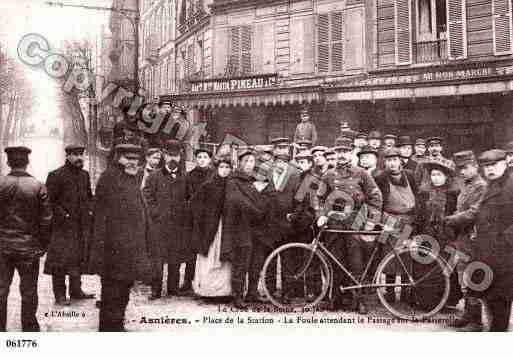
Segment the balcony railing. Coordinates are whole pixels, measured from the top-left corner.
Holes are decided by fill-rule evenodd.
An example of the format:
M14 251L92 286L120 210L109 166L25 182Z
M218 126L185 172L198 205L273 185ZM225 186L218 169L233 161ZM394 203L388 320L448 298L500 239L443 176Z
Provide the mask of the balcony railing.
M420 42L416 43L416 63L434 63L443 62L448 59L447 40L443 39L433 41L425 42Z

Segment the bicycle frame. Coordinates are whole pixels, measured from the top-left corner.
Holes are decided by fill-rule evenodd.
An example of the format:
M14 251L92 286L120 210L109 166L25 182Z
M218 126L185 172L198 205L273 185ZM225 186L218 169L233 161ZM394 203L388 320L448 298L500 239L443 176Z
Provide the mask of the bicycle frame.
M367 288L395 287L402 286L407 287L415 283L403 260L398 256L396 248L390 244L388 238L386 238L386 243L392 250L396 259L397 259L407 275L410 283L400 284L391 283L375 284L376 280L368 284L364 283L371 266L373 263L378 251L378 246L375 247L368 261L360 280L356 279L352 274L334 254L321 242L321 238L324 233L336 233L350 235L371 235L378 236L384 233L381 231L357 231L333 229L322 229L314 238L310 245L312 246L312 251L309 258L306 262L304 267L295 277L299 278L303 275L309 266L315 254L317 253L325 258L328 257L348 276L355 285L343 287L343 290L349 290ZM332 265L328 265L332 275L334 270ZM418 248L430 249L419 245Z

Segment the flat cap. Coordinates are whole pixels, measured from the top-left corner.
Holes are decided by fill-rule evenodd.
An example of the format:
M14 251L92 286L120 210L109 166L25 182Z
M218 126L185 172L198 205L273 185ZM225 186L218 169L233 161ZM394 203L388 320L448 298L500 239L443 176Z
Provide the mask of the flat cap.
M368 137L368 136L365 132L361 131L359 131L358 133L357 131L355 138L358 139L367 139Z
M336 153L334 149L335 148L329 148L325 151L324 155L326 156L331 155L335 155Z
M383 136L383 139L390 139L397 140L397 136L392 134L387 134Z
M415 142L415 145L426 145L426 141L425 140L421 138L417 138Z
M333 149L334 151L345 150L352 150L353 148L353 142L350 138L344 137L345 138L341 138L337 139L335 147Z
M350 146L351 150L353 147L353 139L348 137L340 137L335 140L335 147L344 146ZM336 151L334 147L333 149Z
M285 137L279 137L271 139L271 144L275 146L278 145L288 145L289 143L289 138Z
M160 148L156 147L150 147L146 149L146 156L151 156L157 153L161 153L161 152Z
M370 132L368 138L371 139L381 139L381 137L382 137L380 132L378 131L374 130Z
M513 141L507 143L503 146L503 150L508 154L513 153Z
M6 156L27 156L32 152L30 148L23 146L12 146L4 148L4 152L8 155Z
M481 166L490 165L502 160L505 160L506 156L506 152L504 150L498 149L492 149L482 153L478 158L478 161Z
M356 137L357 133L351 129L349 128L345 128L341 130L341 136L339 137L346 137L351 139L352 141Z
M251 155L255 155L255 151L254 150L250 148L245 148L247 149L243 149L239 154L238 152L238 157L239 161L243 159L246 156Z
M477 163L475 156L473 152L469 150L465 151L461 151L453 154L453 160L456 166L457 167L461 167L469 163Z
M441 144L443 142L442 138L437 136L434 136L427 139L427 144L428 146L432 144Z
M388 148L383 151L383 157L386 158L397 157L401 157L400 152L397 148L393 147L392 148Z
M232 167L233 165L232 161L231 156L227 155L222 155L220 156L215 158L214 162L215 166L219 166L220 164L225 163Z
M312 141L307 139L299 139L297 142L297 144L301 146L308 147L312 146Z
M79 145L69 145L65 147L65 152L66 154L79 153L83 153L85 150L85 146Z
M143 150L142 146L135 145L135 144L126 143L122 143L115 146L115 150L119 153L141 153L144 151Z
M212 149L206 145L204 144L200 144L199 147L194 150L194 156L196 156L200 153L207 153L211 158L212 154Z
M182 144L180 141L172 139L165 141L164 147L165 151L166 151L172 154L179 154L182 149Z
M307 150L306 150L298 153L295 157L296 160L307 159L312 160L312 155L311 151Z
M367 146L363 146L357 154L358 158L360 155L367 154L374 154L374 155L378 156L378 151L374 148L372 146L366 145Z
M399 147L409 145L413 145L413 142L410 136L399 136L397 143L397 147Z
M324 146L317 146L313 147L310 151L312 155L316 152L321 152L325 153L328 149L328 147Z

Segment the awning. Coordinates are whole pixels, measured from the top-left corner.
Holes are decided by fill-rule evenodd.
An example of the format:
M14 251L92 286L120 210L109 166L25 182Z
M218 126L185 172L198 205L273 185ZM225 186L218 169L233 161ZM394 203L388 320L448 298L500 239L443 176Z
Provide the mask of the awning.
M274 92L258 93L254 92L246 93L199 94L168 96L163 96L162 99L171 101L180 105L191 108L208 108L234 106L269 106L290 104L299 103L307 103L318 102L320 97L318 92L292 92L284 93Z

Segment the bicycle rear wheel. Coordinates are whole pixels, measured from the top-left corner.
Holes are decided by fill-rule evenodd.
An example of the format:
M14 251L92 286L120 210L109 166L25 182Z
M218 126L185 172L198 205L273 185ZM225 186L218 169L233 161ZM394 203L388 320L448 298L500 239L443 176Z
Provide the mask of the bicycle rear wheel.
M443 307L448 299L450 288L450 274L446 263L428 248L422 247L410 247L397 250L397 257L391 251L380 263L376 271L375 284L380 285L388 284L390 286L377 288L378 297L385 308L396 317L408 320L420 320L428 318L439 312ZM404 265L400 264L399 257Z
M283 308L296 308L315 307L325 296L329 287L331 275L325 258L318 252L314 252L310 245L301 243L290 243L282 246L273 251L266 260L263 269L263 285L265 293L271 302L278 307Z

